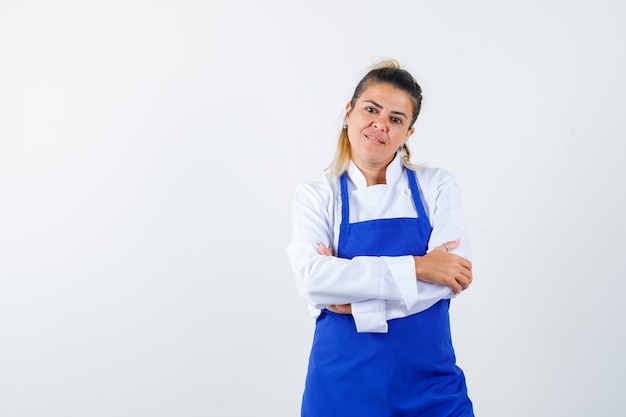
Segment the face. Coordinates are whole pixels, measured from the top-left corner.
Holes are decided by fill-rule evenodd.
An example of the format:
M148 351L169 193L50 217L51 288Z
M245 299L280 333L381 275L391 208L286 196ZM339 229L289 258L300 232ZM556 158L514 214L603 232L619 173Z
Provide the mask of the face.
M372 84L366 88L356 102L353 108L349 102L346 108L346 120L353 161L358 167L385 168L393 160L398 148L402 147L413 133L414 129L409 127L413 110L413 106L410 96L405 92L395 88L388 84Z

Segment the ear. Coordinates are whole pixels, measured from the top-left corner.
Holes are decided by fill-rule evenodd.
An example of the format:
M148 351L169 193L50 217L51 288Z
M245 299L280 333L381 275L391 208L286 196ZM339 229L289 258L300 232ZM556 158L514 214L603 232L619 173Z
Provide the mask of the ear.
M345 114L345 118L346 122L352 109L351 103L350 101L346 103L346 108L345 106L346 111Z
M409 128L405 136L405 142L412 136L415 130L415 128Z

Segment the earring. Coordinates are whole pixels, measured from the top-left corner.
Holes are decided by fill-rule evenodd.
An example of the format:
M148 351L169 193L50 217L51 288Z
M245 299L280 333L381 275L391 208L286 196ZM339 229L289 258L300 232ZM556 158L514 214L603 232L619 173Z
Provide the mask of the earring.
M347 121L344 120L343 129L347 129L348 126Z

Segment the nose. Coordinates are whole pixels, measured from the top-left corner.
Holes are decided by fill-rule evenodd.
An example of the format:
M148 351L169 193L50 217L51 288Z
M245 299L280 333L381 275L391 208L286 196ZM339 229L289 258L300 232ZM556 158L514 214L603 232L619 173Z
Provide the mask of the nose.
M386 130L386 125L383 120L380 116L375 119L374 120L372 124L373 127L380 130Z

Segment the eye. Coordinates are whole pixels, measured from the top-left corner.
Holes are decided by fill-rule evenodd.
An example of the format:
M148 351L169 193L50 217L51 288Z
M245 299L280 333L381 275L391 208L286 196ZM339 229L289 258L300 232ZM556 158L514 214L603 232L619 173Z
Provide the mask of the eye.
M400 118L392 117L391 119L393 123L398 124L402 124L402 120Z
M366 107L365 110L370 113L375 113L378 111L373 107Z

